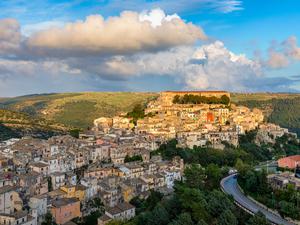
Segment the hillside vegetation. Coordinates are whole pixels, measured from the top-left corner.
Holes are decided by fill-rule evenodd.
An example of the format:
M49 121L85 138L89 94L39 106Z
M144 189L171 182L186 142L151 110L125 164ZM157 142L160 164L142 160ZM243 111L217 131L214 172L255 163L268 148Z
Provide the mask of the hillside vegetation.
M126 113L132 110L136 104L146 104L149 100L158 96L158 93L143 93L121 92L91 92L89 93L74 93L52 94L32 95L13 98L0 99L0 108L8 109L25 113L29 115L63 124L65 125L84 129L92 125L93 119L103 116L113 116L122 112Z
M300 94L296 93L231 93L231 100L232 102L236 102L253 101L265 101L273 99L292 99L298 97L300 97Z
M0 141L5 139L19 137L29 135L35 137L43 138L47 138L54 135L61 134L67 132L70 128L52 121L46 120L41 118L33 117L27 115L23 113L8 110L0 109Z

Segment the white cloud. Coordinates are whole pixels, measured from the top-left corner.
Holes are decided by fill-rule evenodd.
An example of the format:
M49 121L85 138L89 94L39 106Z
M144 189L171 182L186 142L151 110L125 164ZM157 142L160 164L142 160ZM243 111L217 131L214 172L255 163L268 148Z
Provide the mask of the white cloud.
M0 55L3 54L9 54L13 53L17 50L18 50L21 39L20 28L19 23L14 19L4 19L0 20Z
M289 65L289 61L287 57L282 53L273 51L269 52L269 59L267 61L267 65L272 68L275 69L281 68L285 67Z
M63 81L71 79L87 78L88 82L93 85L92 79L104 81L107 88L112 82L123 84L136 77L153 76L167 76L187 89L221 89L237 91L276 90L288 90L293 81L285 78L270 78L263 75L264 70L270 68L277 69L288 65L290 61L300 59L300 51L295 37L291 37L280 45L270 49L268 59L255 61L248 58L244 55L238 55L226 49L223 43L219 41L197 47L193 44L198 40L207 38L201 28L180 19L177 14L167 15L160 9L145 11L140 14L127 11L116 17L110 17L106 19L99 15L88 16L85 21L79 21L54 28L44 24L36 26L38 31L31 34L27 37L21 36L18 22L10 19L0 21L0 79L7 79L24 80L26 76L30 82L40 75L47 81L46 77L57 77L61 76ZM119 84L119 88L124 86Z
M298 47L297 43L297 39L295 36L291 36L288 38L280 44L278 44L273 42L272 46L269 48L268 57L266 60L261 60L262 64L273 69L278 69L286 67L293 61L299 61L300 59L300 47Z
M166 15L163 10L159 9L155 9L151 11L143 11L139 16L139 21L143 22L146 21L150 22L152 27L154 27L154 28L162 25L163 22L169 22L173 20L174 19L180 19L180 17L176 14L170 15Z
M104 63L102 67L106 73L115 74L126 75L127 77L149 75L165 75L174 77L174 79L181 83L188 89L221 89L241 91L250 90L257 87L251 85L257 80L263 78L260 64L249 59L242 55L236 55L225 48L222 42L216 40L216 42L196 48L192 47L176 47L169 50L157 53L139 54L132 56L113 57Z
M122 12L119 17L110 17L106 20L100 15L94 15L87 17L85 21L79 21L67 24L62 28L52 28L33 34L28 41L28 45L33 48L38 48L46 52L52 50L66 51L72 54L86 52L94 54L123 54L141 51L149 51L165 49L171 47L181 45L190 45L201 39L207 38L201 28L190 23L186 23L175 15L167 16L162 10L156 9L146 13L139 14L135 12L128 11Z
M175 47L169 50L156 53L137 54L132 56L113 57L107 62L113 62L112 66L106 62L102 68L108 73L116 75L120 72L119 76L126 75L127 78L138 76L170 76L185 89L204 90L202 89L213 90L226 90L243 92L248 91L291 91L290 87L294 81L283 77L269 77L264 74L264 67L260 62L249 59L243 54L239 55L235 54L227 49L221 41L216 42L198 47ZM123 73L123 68L126 68L126 73ZM97 71L101 74L101 71Z
M292 59L299 60L300 60L300 47L297 46L297 38L294 36L289 37L286 41L283 42L283 43L286 55L292 58Z
M11 77L18 75L21 75L29 78L32 77L38 76L41 74L45 74L53 76L58 76L62 74L78 74L82 72L78 69L72 68L71 69L69 65L62 61L48 60L41 61L19 60L1 59L0 62L0 78L6 78L10 76Z

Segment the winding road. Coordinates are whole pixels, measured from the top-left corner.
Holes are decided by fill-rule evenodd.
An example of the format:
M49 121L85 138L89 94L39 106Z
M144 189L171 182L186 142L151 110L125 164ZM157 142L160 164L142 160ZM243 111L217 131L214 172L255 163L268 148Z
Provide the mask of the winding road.
M228 194L233 196L234 199L237 204L238 205L247 211L253 214L253 213L262 212L266 217L272 224L281 225L295 225L295 224L286 220L280 216L273 213L265 208L264 208L245 196L241 191L237 183L237 174L233 174L229 176L222 179L221 184L220 182L223 191Z

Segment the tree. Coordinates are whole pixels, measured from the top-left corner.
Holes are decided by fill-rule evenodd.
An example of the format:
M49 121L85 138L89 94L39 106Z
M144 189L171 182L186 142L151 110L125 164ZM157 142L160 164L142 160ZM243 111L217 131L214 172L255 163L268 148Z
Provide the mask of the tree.
M209 164L206 169L205 171L207 175L207 180L206 185L208 189L215 188L217 188L222 177L222 173L220 168L215 164Z
M131 157L128 155L126 155L124 162L126 163L127 162L142 161L143 161L143 159L141 155L136 155Z
M279 211L282 216L294 217L299 214L298 210L293 203L285 201L280 201L279 204Z
M188 213L183 213L181 214L174 220L170 223L168 224L171 225L194 225L193 221L192 220L191 215Z
M201 220L198 221L197 225L208 225L205 221L201 219Z
M204 168L203 168L198 164L192 164L189 166L187 166L184 172L185 176L185 183L186 183L188 187L193 188L203 189L204 187L206 176Z
M122 221L117 220L114 220L110 221L106 224L109 225L124 225L126 224Z
M48 190L50 193L53 189L53 186L51 177L49 177L47 178L48 186Z
M251 217L247 223L247 225L270 225L267 220L265 216L260 212L259 212L256 214L252 217Z
M45 219L42 223L42 225L57 225L54 221L52 214L49 212L47 212L45 216Z
M204 193L202 192L198 189L185 187L184 185L180 186L178 185L175 190L184 211L191 212L191 213L193 220L198 221L202 219L205 220L209 218L209 215L206 209L207 208L207 204Z
M87 216L83 218L84 224L89 225L97 225L98 221L97 221L99 217L103 215L102 211L101 213L100 210L98 210L96 211L91 213Z
M237 223L238 223L236 218L234 214L229 210L225 210L220 216L218 220L218 221L217 225L237 225Z
M159 203L153 210L149 215L148 213L147 223L145 224L150 225L154 225L152 224L159 225L164 225L169 223L169 217L168 213L164 207Z
M151 190L150 195L147 199L145 203L145 207L148 209L152 210L156 205L161 200L163 196L160 192L154 191Z
M221 103L225 105L228 105L230 102L230 98L226 95L222 95L221 98Z
M175 95L173 101L174 104L176 104L180 103L180 96L179 95Z
M127 113L127 117L132 117L133 122L136 126L137 123L137 120L141 118L144 118L145 116L145 114L143 106L140 104L136 104L133 109L132 111Z
M228 96L224 95L219 98L214 96L210 97L195 95L190 94L186 94L183 96L175 95L173 99L173 103L176 104L222 104L227 105L230 103L230 99Z
M79 138L80 129L71 129L69 132L71 136L75 138Z
M223 212L227 210L233 210L234 206L232 202L230 200L224 193L220 191L215 190L211 192L207 198L207 207L209 212L213 217L217 217Z
M251 171L247 171L245 177L246 175L245 188L246 190L252 193L256 193L258 186L257 176L256 176L255 172L250 170Z

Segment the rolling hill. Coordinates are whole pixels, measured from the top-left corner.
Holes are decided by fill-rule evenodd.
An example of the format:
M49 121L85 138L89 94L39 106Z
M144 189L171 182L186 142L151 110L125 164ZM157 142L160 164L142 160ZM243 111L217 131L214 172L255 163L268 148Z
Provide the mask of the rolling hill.
M34 117L29 116L23 113L11 111L11 110L0 109L0 141L10 138L16 138L28 135L31 136L41 138L47 138L54 135L67 133L71 128L57 123L40 118Z
M73 93L51 94L31 95L12 98L0 99L0 108L7 109L28 114L28 115L39 118L52 121L72 127L80 128L84 129L92 125L93 119L103 116L111 116L116 115L122 112L126 112L131 111L136 104L145 104L150 100L158 96L158 93L144 93L122 92L89 92L85 93Z

